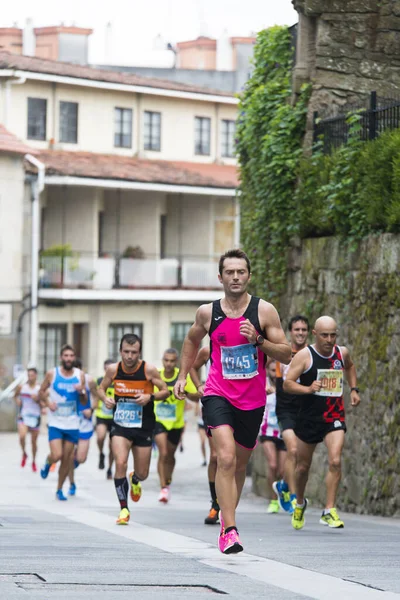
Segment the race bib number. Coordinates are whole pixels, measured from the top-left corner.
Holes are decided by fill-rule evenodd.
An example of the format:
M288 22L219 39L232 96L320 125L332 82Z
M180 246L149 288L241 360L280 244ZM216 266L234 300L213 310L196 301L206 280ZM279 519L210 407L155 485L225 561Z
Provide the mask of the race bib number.
M159 421L176 421L176 412L177 406L176 404L162 403L157 403L155 407L155 411L156 417Z
M226 347L221 346L221 352L222 374L225 379L249 379L258 375L258 355L256 347L250 343L236 346Z
M36 415L24 415L23 417L23 421L26 426L30 428L37 428L39 425L39 417Z
M320 396L339 397L343 395L343 371L333 369L329 370L323 369L317 369L317 380L322 382L322 386L320 391L314 394Z
M118 425L127 428L142 428L143 411L143 407L138 405L133 402L118 402L116 410L114 416L114 422Z
M101 412L105 415L108 416L112 416L113 414L113 408L107 408L107 407L103 401L101 408Z
M58 405L55 414L60 417L69 417L77 414L77 409L76 402L74 401L68 401Z

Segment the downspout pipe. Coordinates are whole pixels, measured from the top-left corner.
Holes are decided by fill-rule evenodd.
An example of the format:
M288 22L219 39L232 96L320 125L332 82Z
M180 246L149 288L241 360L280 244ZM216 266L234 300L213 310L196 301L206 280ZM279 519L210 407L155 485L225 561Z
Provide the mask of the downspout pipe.
M31 238L31 309L29 355L29 364L32 366L37 366L38 350L38 292L39 260L40 228L40 195L44 188L45 166L46 165L30 154L26 154L24 158L38 169L38 173L37 178L31 182L32 198Z

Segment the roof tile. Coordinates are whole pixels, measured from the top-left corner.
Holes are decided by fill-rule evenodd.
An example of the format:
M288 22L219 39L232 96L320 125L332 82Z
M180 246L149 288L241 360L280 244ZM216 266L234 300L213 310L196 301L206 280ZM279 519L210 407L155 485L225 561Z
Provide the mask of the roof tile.
M131 73L123 72L109 71L89 66L83 66L71 63L13 54L4 50L0 50L0 69L14 69L31 72L55 75L74 78L79 78L103 82L116 83L169 90L210 95L217 95L231 98L235 95L233 94L219 90L214 90L204 87L141 76Z
M25 153L35 154L38 152L26 145L21 141L13 134L8 131L4 126L0 124L0 152L3 152L17 154L27 154Z
M113 155L84 152L77 152L53 150L39 152L38 157L45 165L47 175L73 176L87 178L111 179L152 183L222 188L235 188L238 184L237 168L235 166L174 161L151 160ZM32 170L31 165L26 164L27 170Z

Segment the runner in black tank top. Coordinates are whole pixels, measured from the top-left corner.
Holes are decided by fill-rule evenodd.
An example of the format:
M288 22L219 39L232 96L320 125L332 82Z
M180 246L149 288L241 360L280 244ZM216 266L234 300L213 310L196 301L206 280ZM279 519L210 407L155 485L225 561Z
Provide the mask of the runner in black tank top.
M345 375L351 390L351 406L357 406L360 401L357 385L356 371L347 348L336 345L337 331L336 321L329 317L322 317L316 320L314 328L315 344L300 351L292 361L284 385L284 391L301 396L299 413L295 431L298 438L297 463L295 477L297 500L291 523L295 529L301 529L305 523L304 515L307 504L304 494L313 455L316 445L324 440L328 449L329 469L326 480L327 491L326 504L320 520L321 524L334 528L341 528L345 525L338 515L336 508L336 497L341 475L341 457L344 441L344 434L346 430L343 397L343 379Z
M127 504L127 498L129 487L132 501L137 502L141 496L141 482L147 478L150 466L153 432L155 422L154 409L154 399L165 400L169 394L167 386L162 380L156 367L145 362L140 359L141 347L141 339L134 334L125 334L121 340L120 346L121 362L108 366L104 377L98 390L98 395L108 409L114 408L113 424L111 430L111 445L116 467L114 482L121 509L117 524L122 525L128 524L130 515ZM134 470L130 475L130 487L126 477L127 465L131 447L134 455ZM114 397L107 396L107 389L114 383ZM154 393L154 385L158 388L158 392Z

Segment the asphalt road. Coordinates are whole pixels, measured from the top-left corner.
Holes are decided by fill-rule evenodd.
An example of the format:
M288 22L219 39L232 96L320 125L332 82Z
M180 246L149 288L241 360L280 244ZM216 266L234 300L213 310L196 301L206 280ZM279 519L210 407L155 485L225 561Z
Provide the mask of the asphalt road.
M77 496L61 503L55 499L56 473L51 473L46 481L41 480L39 473L32 473L29 462L24 469L20 469L20 452L16 434L0 434L0 600L30 599L51 600L60 599L87 600L98 598L102 600L163 599L219 598L223 596L242 599L259 598L286 600L314 599L319 600L400 600L400 520L340 514L345 519L345 529L336 531L319 526L320 507L311 507L307 512L306 527L301 531L293 531L287 514L267 515L265 500L253 495L248 480L238 514L238 525L245 552L232 556L221 556L216 545L218 527L202 524L210 506L206 470L202 465L197 432L193 423L185 435L183 452L178 454L171 501L168 505L159 505L156 460L153 456L150 478L143 484L143 496L137 505L131 506L131 520L128 528L114 525L119 510L113 483L105 479L105 472L97 469L97 450L93 440L88 462L76 471ZM39 465L43 463L47 450L47 436L41 435L39 442Z

